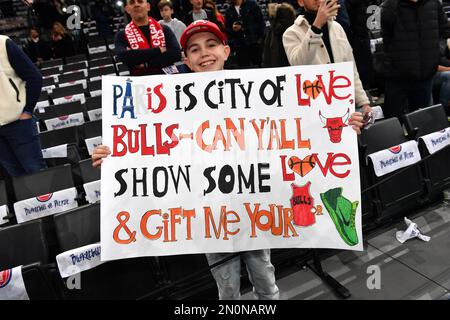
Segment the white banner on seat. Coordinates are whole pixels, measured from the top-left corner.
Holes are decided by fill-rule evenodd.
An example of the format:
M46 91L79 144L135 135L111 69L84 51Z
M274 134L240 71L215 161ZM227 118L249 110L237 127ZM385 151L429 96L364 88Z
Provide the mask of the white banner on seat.
M65 278L96 267L104 263L105 262L100 261L101 247L99 242L95 244L91 244L62 253L56 256L57 265L62 278Z
M18 223L21 223L32 220L51 215L75 208L78 206L78 205L75 199L77 196L77 191L75 187L32 198L16 202L14 205L14 209Z
M424 142L430 154L432 154L440 150L449 145L450 145L450 127L446 128L446 129L439 131L420 137Z
M389 173L408 166L418 162L422 159L421 158L416 141L409 141L400 145L392 147L391 148L379 151L368 156L372 160L374 168L375 174L379 177Z
M44 108L49 106L49 102L48 100L44 100L44 101L37 102L36 107L38 107L40 110Z
M93 97L100 96L102 94L102 90L100 89L101 90L92 91L90 92L90 96Z
M85 139L85 141L88 151L89 155L92 155L94 148L101 144L102 142L102 138L103 137L100 136L96 137Z
M67 156L67 144L62 144L64 145L60 145L44 149L42 149L43 158L47 159L52 158L66 158Z
M86 199L90 204L100 201L100 180L96 180L98 181L94 181L84 184L83 187L86 193Z
M0 271L0 300L30 300L26 290L22 275L22 266L18 266L11 269Z
M88 116L91 122L97 120L102 119L102 110L100 107L99 109L89 110L88 112Z
M59 98L53 100L55 105L72 102L76 101L80 101L83 105L85 102L85 98L84 93L79 93L79 94L68 96L63 97Z
M8 222L10 220L5 220L4 218L9 215L9 210L7 205L3 205L1 206L0 207L0 225L1 225Z
M88 49L90 55L91 54L102 52L106 52L107 50L106 45L98 47L93 47Z
M47 93L51 94L53 89L57 88L56 87L55 85L49 85L51 86L46 86L41 88L41 92L45 90L46 92L47 90Z
M87 80L85 79L81 79L76 81L61 83L60 82L59 87L66 87L75 85L80 84L82 84L84 90L85 89L87 88Z
M44 121L46 126L49 131L68 127L81 125L84 124L84 117L82 112L72 114L55 118L49 119Z

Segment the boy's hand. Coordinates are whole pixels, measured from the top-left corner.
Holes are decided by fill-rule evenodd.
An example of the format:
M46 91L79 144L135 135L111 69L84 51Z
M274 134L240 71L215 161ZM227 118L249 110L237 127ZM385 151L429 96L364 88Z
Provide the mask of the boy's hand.
M349 120L349 125L351 125L358 135L361 134L361 129L364 125L363 118L363 114L359 112L354 112L351 116Z
M103 161L102 159L107 157L107 156L111 154L109 147L103 145L99 145L93 150L92 157L92 163L93 167L98 168L100 167Z
M316 27L320 29L326 24L328 20L337 16L338 11L341 6L337 3L337 0L321 0L321 1L317 14L316 18L313 24Z

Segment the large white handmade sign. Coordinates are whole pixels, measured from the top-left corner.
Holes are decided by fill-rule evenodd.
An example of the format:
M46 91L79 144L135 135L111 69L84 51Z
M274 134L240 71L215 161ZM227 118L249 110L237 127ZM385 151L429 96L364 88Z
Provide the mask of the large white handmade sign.
M130 257L216 252L231 252L267 248L330 248L362 250L360 187L356 132L347 124L354 109L353 63L342 63L318 66L303 66L272 69L242 70L139 77L102 77L103 144L109 146L113 153L102 163L101 182L101 231L102 261Z

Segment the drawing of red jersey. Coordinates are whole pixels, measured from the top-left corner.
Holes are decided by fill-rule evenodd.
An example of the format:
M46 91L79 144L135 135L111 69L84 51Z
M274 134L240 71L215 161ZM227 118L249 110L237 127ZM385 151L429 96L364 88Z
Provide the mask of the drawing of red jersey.
M311 212L314 205L314 199L310 196L309 188L312 182L309 182L303 186L298 186L293 183L291 184L293 191L293 195L290 200L292 209L294 214L294 224L298 226L309 226L315 223L315 215Z

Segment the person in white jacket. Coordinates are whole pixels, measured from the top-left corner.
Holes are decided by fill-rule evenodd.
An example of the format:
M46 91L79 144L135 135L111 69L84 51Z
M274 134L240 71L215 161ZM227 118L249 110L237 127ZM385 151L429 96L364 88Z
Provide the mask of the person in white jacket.
M305 14L299 15L292 26L287 29L283 35L283 44L290 65L315 65L353 61L354 67L355 103L358 110L365 114L371 111L368 98L364 90L355 64L351 46L348 40L344 30L339 23L334 20L340 7L336 0L297 0L299 5L305 8Z

